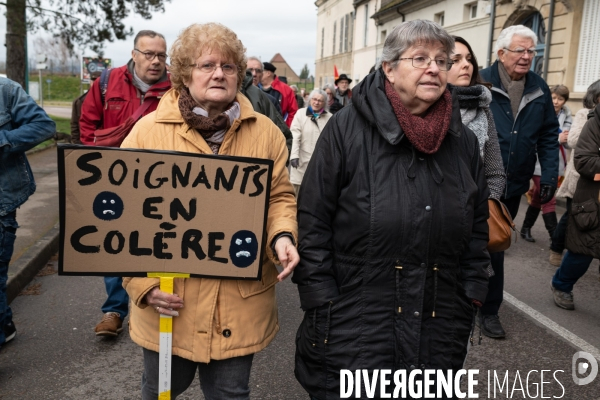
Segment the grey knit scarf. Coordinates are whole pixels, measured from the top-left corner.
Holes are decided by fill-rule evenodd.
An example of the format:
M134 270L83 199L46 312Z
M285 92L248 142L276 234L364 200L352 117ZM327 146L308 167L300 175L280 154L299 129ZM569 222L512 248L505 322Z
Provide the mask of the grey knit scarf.
M133 69L133 82L132 82L135 87L139 89L142 94L145 94L149 89L152 85L146 83L140 79L136 73L135 69Z
M489 127L492 126L492 115L489 108L492 98L491 92L485 86L477 84L477 85L464 87L452 86L452 90L457 96L459 101L462 120L463 124L474 132L478 139L481 157L483 157L485 145L489 139Z
M526 80L526 76L519 80L512 80L512 79L501 62L498 62L498 66L499 74L502 84L504 88L508 94L510 101L513 114L513 118L517 119L516 118L524 90Z

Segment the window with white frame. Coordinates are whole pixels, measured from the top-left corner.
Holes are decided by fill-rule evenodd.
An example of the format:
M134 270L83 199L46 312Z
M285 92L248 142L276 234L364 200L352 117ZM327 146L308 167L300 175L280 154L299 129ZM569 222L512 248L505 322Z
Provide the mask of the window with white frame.
M349 50L349 46L350 18L350 14L346 14L345 18L345 22L344 27L345 25L344 34L344 52L348 52Z
M332 55L335 55L336 43L336 25L337 21L334 21L333 30L333 42Z
M345 32L344 22L344 18L343 16L340 20L340 24L339 47L339 53L342 53L343 51L343 47Z
M321 58L325 57L324 56L324 28L322 28L321 35Z
M348 32L348 51L352 51L353 47L353 42L354 24L355 14L352 12L348 14L348 27L349 25Z
M474 3L469 5L469 19L473 19L477 18L478 4L476 3Z
M434 15L434 21L439 24L439 25L444 26L444 20L445 14L446 13L442 12Z
M366 47L368 42L367 40L368 36L368 32L369 12L369 3L365 4L365 9L364 28L364 36L363 47Z
M598 39L598 32L600 32L600 2L597 0L585 0L582 18L579 45L575 75L574 92L586 92L589 85L600 78L600 42Z

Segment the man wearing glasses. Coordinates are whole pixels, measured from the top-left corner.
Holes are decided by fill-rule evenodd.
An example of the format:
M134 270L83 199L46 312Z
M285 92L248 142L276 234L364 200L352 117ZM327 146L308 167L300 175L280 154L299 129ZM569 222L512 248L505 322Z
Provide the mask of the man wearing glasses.
M170 89L171 85L166 69L167 49L165 36L150 30L141 30L135 37L131 60L124 66L104 71L101 77L94 82L82 106L80 121L80 139L82 144L94 145L95 130L117 127L122 124L141 107L145 107L143 115L149 114L155 110L162 95ZM103 317L94 330L97 336L117 336L122 330L123 321L127 315L129 298L123 287L121 277L104 277L108 297L102 307Z
M521 24L504 29L499 35L495 45L498 58L494 64L480 72L482 79L492 84L492 101L490 105L497 131L503 161L506 173L506 187L501 201L505 204L514 219L518 211L522 195L528 191L536 162L536 150L542 172L540 186L540 200L542 204L549 202L553 197L557 187L559 146L558 138L559 125L553 106L550 89L544 80L530 69L536 53L537 37L533 31ZM504 267L504 252L490 253L492 266L495 275L490 277L487 298L481 310L480 320L482 332L489 337L498 338L505 338L505 332L499 320L498 311L503 299Z

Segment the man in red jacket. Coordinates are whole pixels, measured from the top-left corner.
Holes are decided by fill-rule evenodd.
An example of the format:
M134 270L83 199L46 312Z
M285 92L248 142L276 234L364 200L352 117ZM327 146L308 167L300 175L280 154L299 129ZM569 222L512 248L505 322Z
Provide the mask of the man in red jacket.
M147 114L155 110L161 97L171 86L166 69L167 49L165 37L159 33L148 30L142 30L136 35L132 52L132 59L124 66L105 71L101 77L94 82L82 106L80 121L80 139L83 144L94 145L94 131L115 127L123 123L145 102L152 102L144 113ZM129 298L123 287L121 277L104 277L108 297L102 307L103 317L95 328L96 336L117 336L122 330L123 321L127 315Z
M155 110L160 98L170 87L170 81L166 71L167 46L164 36L159 33L148 30L142 30L136 35L132 52L132 59L124 66L111 69L105 87L101 87L106 73L94 82L82 106L80 122L81 142L90 145L94 144L95 130L115 127L125 122L145 101L152 101L153 103L144 114L147 114Z
M286 84L280 81L275 74L276 67L272 64L268 62L263 62L264 70L262 80L262 89L268 93L271 88L281 93L281 107L284 119L289 128L298 109L298 107L293 90Z

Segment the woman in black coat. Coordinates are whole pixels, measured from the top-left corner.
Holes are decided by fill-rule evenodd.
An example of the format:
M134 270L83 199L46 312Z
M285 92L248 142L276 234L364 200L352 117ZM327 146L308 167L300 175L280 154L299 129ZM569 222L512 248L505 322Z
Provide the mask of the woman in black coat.
M322 400L340 397L340 370L377 369L403 370L428 369L462 369L476 309L485 299L487 291L489 256L486 250L488 240L487 207L488 191L477 139L473 133L462 125L458 102L445 87L454 41L439 25L430 21L416 20L399 25L385 41L381 66L353 89L353 103L332 117L320 137L305 176L306 185L301 186L298 207L300 263L292 279L297 284L305 317L297 333L296 377L313 398Z
M600 205L599 201L600 185L600 105L598 105L589 113L588 120L580 134L573 156L575 169L580 175L570 206L567 225L566 244L567 251L560 265L552 279L552 290L555 303L558 307L569 310L574 310L573 289L574 284L585 274L594 258L600 258Z

